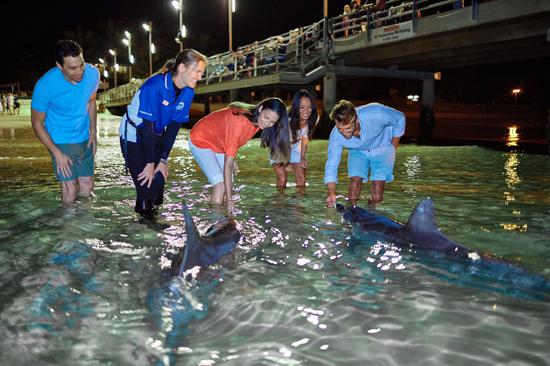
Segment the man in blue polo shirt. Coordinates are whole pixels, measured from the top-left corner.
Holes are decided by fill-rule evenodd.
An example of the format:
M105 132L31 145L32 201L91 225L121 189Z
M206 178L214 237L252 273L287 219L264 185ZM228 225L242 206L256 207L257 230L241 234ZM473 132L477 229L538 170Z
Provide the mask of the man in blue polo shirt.
M122 152L134 183L136 191L136 199L134 210L144 216L151 216L155 208L162 204L165 181L168 176L168 157L176 139L177 134L182 124L189 121L189 113L194 94L194 89L205 70L207 58L196 50L186 49L177 54L176 58L168 62L160 73L155 74L144 82L134 96L126 114L122 117L120 127L120 140Z
M35 85L31 106L31 120L34 131L40 141L50 152L52 159L54 172L61 185L63 205L75 203L77 195L87 197L91 196L93 188L93 160L97 149L96 128L97 117L96 104L96 93L99 81L99 71L93 66L84 62L82 48L76 42L69 40L62 40L57 43L55 55L56 65L42 76Z
M342 100L331 111L330 117L336 124L329 137L327 159L325 167L324 181L328 188L326 202L327 206L334 206L336 201L336 188L338 169L344 147L348 149L348 175L350 179L348 190L348 198L351 204L355 205L359 198L363 180L371 181L369 204L382 203L385 183L393 181L393 170L396 153L400 137L405 133L405 115L401 112L378 103L372 103L356 108L350 101Z

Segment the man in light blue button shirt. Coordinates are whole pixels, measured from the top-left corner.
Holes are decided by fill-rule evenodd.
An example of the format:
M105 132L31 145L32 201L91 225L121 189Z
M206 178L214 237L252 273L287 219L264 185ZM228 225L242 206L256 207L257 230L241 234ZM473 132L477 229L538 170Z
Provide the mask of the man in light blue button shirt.
M328 190L326 201L327 206L332 207L336 202L336 188L338 169L344 147L348 149L348 175L350 179L348 190L348 198L351 204L355 204L360 196L363 179L371 182L369 204L382 203L385 183L393 181L393 170L396 152L400 137L404 134L406 122L405 115L401 112L378 103L372 103L355 108L351 102L342 100L335 105L329 116L336 124L329 137L327 158L325 169L324 183L327 184Z

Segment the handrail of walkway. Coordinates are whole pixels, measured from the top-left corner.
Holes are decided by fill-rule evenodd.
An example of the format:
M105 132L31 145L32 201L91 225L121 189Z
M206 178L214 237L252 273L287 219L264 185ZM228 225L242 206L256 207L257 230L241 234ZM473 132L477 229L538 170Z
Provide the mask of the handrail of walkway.
M371 4L363 5L361 9L331 18L326 22L321 20L310 25L294 29L280 35L274 36L239 47L234 51L228 51L209 57L205 74L200 83L206 85L275 73L282 71L294 72L304 76L318 67L326 56L325 52L332 54L332 42L337 39L343 39L364 32L369 32L373 29L412 20L414 25L419 18L449 11L462 7L466 1L466 5L476 10L479 0L388 0L383 8ZM126 105L144 81L139 79L133 79L130 83L102 92L98 98L101 103L108 105ZM324 40L325 26L327 30L328 38Z
M307 26L294 29L282 34L239 47L234 51L229 51L209 57L206 72L202 82L208 84L230 80L237 80L243 77L249 77L287 70L297 71L304 73L309 66L307 56L322 48L322 39L324 19Z

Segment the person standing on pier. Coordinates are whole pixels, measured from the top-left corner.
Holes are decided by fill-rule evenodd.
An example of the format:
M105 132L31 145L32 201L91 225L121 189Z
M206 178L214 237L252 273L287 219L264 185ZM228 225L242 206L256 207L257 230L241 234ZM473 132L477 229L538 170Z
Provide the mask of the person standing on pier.
M306 173L308 166L306 158L307 147L313 135L314 130L319 120L316 105L316 100L313 94L304 89L300 89L294 94L291 107L289 113L289 120L291 131L291 151L290 160L287 164L270 159L270 162L274 169L277 180L277 187L282 188L286 187L288 175L287 169L291 169L295 176L297 187L305 187L306 183Z
M34 131L40 141L49 151L52 157L54 173L60 182L62 193L62 201L64 205L71 204L76 201L77 195L88 197L92 195L93 183L94 158L97 148L96 125L97 120L96 99L96 94L99 83L99 72L97 68L84 62L82 47L72 40L60 40L57 44L55 54L56 66L45 73L37 82L33 93L31 107L31 120Z
M144 216L151 216L156 208L163 203L164 186L169 172L168 158L181 125L189 121L189 113L194 94L194 89L197 83L201 79L206 67L207 59L204 55L193 49L186 49L179 52L175 58L168 61L160 72L152 76L144 82L134 96L126 114L122 117L120 127L120 140L122 152L134 183L137 195L134 210Z
M348 149L348 175L350 179L348 190L349 203L355 205L360 196L363 179L371 182L369 204L374 205L383 201L383 196L385 183L393 181L393 171L397 149L400 138L404 133L406 124L405 115L401 112L378 103L371 103L356 108L350 101L342 100L334 106L329 116L336 124L329 137L327 159L325 167L324 183L327 184L328 190L326 201L327 206L332 207L336 202L336 188L338 169L344 147Z

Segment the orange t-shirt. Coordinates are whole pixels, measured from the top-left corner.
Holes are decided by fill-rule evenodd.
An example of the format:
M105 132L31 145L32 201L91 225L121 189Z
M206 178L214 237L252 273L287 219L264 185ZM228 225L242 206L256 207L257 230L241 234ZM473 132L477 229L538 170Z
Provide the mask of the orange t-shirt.
M223 153L229 156L236 156L237 150L248 142L255 134L260 129L252 124L244 115L237 115L233 114L234 109L228 108L224 108L208 115L199 120L193 127L190 132L190 139L193 145L197 147L210 149L217 153Z

